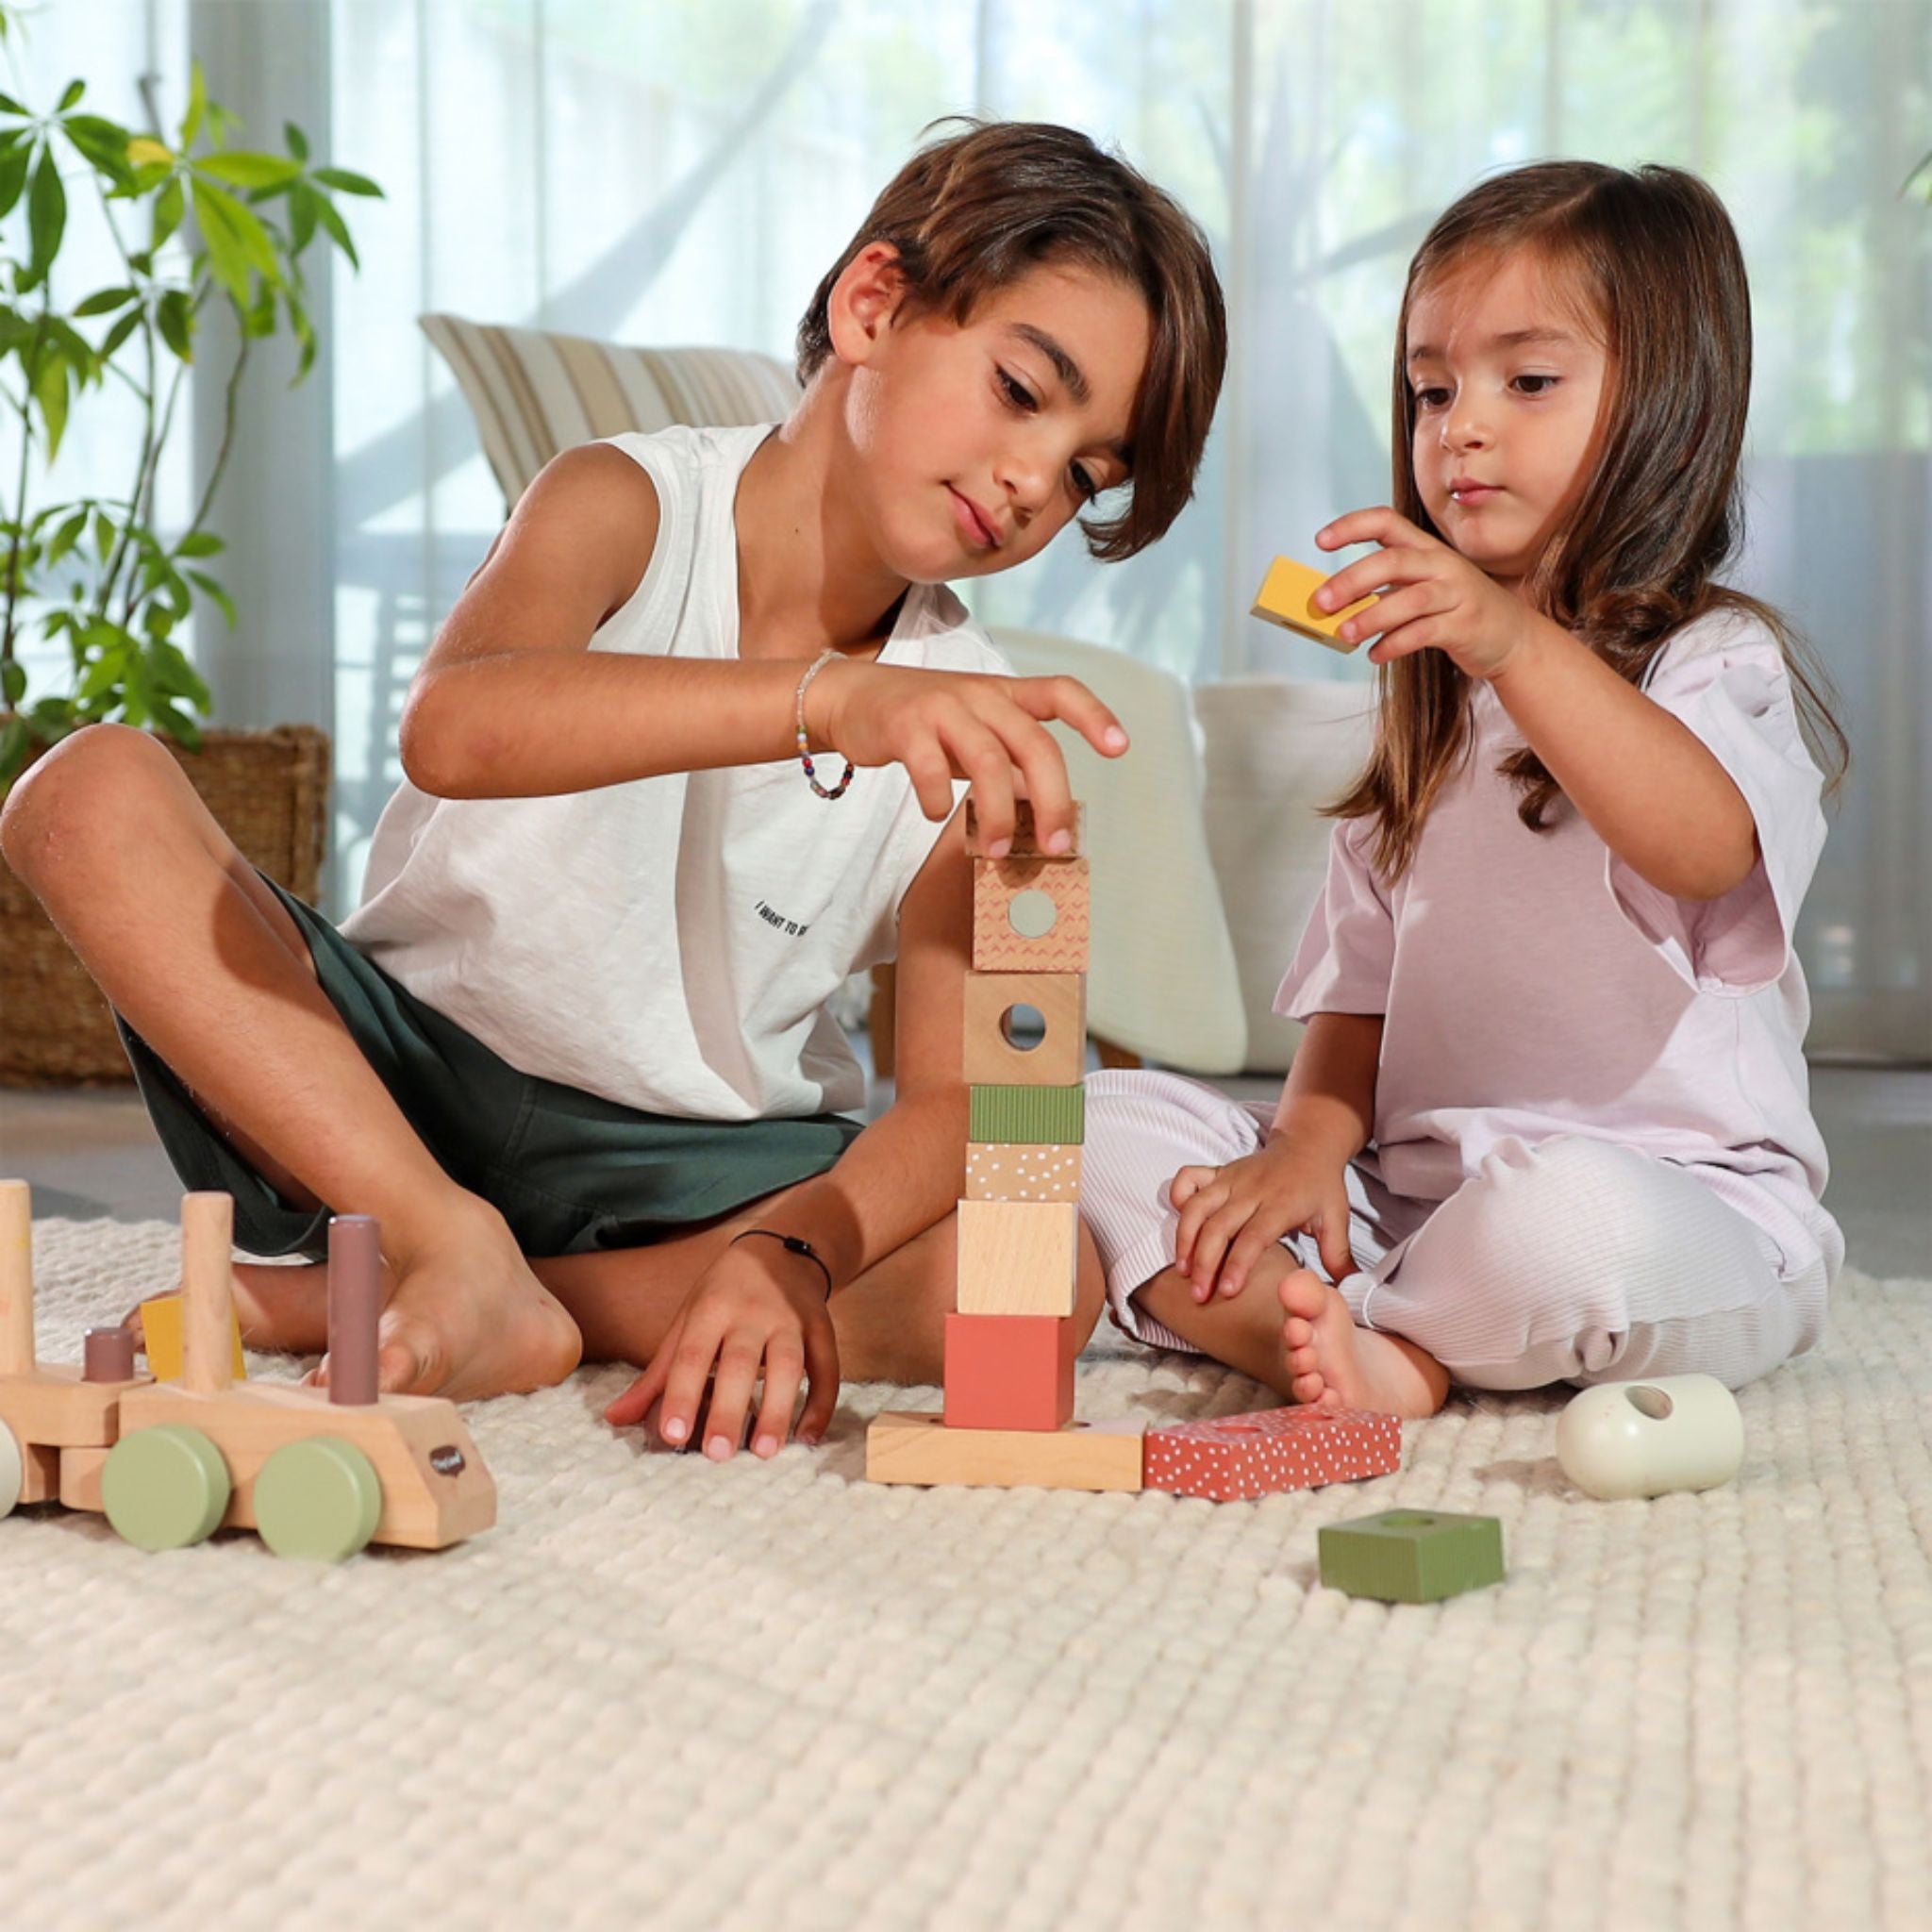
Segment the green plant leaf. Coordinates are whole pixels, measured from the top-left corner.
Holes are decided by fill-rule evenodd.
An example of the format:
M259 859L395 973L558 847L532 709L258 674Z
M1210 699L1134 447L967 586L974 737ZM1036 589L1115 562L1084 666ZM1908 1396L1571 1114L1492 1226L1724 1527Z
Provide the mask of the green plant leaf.
M192 299L186 290L175 289L164 293L156 307L156 320L164 342L181 362L192 364L192 333L194 322Z
M17 204L24 189L34 150L31 142L22 142L8 149L0 158L0 218L9 213Z
M307 160L309 154L309 145L304 131L292 122L284 122L285 142L290 153L299 160Z
M321 197L304 182L297 182L290 190L291 256L298 256L310 244L316 226L316 206Z
M29 727L25 720L17 716L7 719L0 726L0 788L9 786L25 766L31 747Z
M211 531L194 530L184 535L175 546L175 555L184 557L207 557L218 554L225 547L224 540Z
M0 111L23 117L29 117L29 110L9 94L0 92Z
M230 596L222 585L205 573L190 568L185 573L187 577L222 609L230 629L235 627L237 621L236 608Z
M186 698L197 708L205 712L210 708L208 689L189 659L172 641L162 640L150 646L150 670L157 688L171 696Z
M192 197L204 240L208 247L211 270L240 308L245 308L250 299L249 277L251 269L277 287L282 279L279 263L269 237L259 219L231 194L197 175L192 182Z
M116 525L104 509L96 507L93 515L92 534L97 557L102 563L106 563L112 550L118 532Z
M313 170L313 179L326 187L341 192L361 196L384 198L384 191L372 179L359 174L331 166Z
M50 569L56 565L74 548L86 525L89 514L88 508L84 506L70 515L56 532L47 548L45 558L46 566Z
M72 697L57 695L36 701L26 714L35 734L42 741L51 743L71 733L74 726L75 705Z
M25 696L27 681L25 667L15 658L0 662L0 702L10 708L17 707Z
M168 700L162 699L153 707L153 723L191 751L199 752L203 745L202 733L195 722Z
M130 287L119 287L102 290L85 299L73 309L72 314L76 318L85 318L110 312L138 298L138 291Z
M77 104L85 94L86 83L78 77L69 82L59 100L57 112L63 114Z
M127 310L114 325L101 343L98 353L102 363L107 364L142 321L143 311L138 308Z
M47 441L47 453L49 463L57 457L67 421L71 390L69 366L64 358L55 353L43 357L33 384L33 398L40 405Z
M185 194L179 175L172 177L159 191L153 205L150 251L158 250L178 228L185 210Z
M354 267L359 271L359 261L346 227L333 206L325 196L318 194L314 197L316 216L323 226Z
M34 172L28 197L30 257L27 268L30 286L43 277L58 252L66 222L66 197L50 145L42 149L40 161Z
M189 104L178 130L178 142L183 150L192 144L203 125L208 106L205 76L200 61L192 62Z
M123 192L132 188L135 176L128 151L132 138L126 128L104 117L89 115L69 115L60 124L63 134L77 153L99 172L108 176Z
M251 189L272 189L285 186L298 177L303 171L299 160L249 151L230 150L208 156L194 163L198 173L234 186Z

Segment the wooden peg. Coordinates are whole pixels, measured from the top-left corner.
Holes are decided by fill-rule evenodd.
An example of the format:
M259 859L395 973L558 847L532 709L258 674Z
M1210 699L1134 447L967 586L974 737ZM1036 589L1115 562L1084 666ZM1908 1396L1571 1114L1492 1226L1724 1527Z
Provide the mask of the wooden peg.
M230 1355L230 1332L234 1318L232 1262L233 1201L225 1192L206 1191L186 1194L182 1208L183 1259L183 1389L192 1393L214 1394L231 1388L234 1381Z

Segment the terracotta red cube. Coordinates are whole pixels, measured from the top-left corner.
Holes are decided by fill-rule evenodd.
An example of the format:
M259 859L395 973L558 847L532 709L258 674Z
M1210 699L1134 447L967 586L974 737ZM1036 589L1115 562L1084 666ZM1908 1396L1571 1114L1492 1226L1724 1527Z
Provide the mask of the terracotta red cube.
M1260 1496L1393 1473L1401 1467L1402 1427L1397 1417L1360 1411L1335 1411L1291 1407L1150 1429L1145 1439L1143 1487L1219 1501L1250 1500Z
M964 1314L947 1315L944 1363L944 1424L952 1428L1057 1431L1073 1417L1074 1365L1071 1318L1058 1316Z

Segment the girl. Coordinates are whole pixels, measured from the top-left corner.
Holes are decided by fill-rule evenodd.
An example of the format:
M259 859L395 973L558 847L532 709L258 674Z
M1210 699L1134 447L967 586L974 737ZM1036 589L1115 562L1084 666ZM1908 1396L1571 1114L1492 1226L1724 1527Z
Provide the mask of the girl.
M1410 267L1398 329L1394 380L1395 506L1345 514L1317 536L1320 547L1380 546L1331 577L1317 600L1330 611L1380 591L1341 631L1380 667L1377 736L1365 772L1337 804L1326 886L1275 1003L1308 1026L1273 1117L1170 1074L1103 1073L1091 1081L1084 1197L1119 1322L1142 1340L1210 1353L1300 1402L1423 1416L1441 1407L1451 1383L1502 1390L1705 1371L1739 1386L1816 1342L1843 1241L1819 1200L1827 1174L1800 1049L1809 1008L1790 934L1824 838L1822 767L1841 775L1845 743L1775 611L1714 581L1740 537L1738 465L1749 391L1750 300L1738 240L1716 195L1683 171L1559 162L1528 166L1476 187L1438 221Z

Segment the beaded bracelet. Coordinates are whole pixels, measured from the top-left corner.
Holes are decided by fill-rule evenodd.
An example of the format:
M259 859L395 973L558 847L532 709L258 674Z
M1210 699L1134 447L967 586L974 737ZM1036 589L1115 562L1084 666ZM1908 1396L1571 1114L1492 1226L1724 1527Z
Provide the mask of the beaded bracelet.
M814 661L803 675L795 692L796 742L801 764L812 791L824 800L836 800L845 792L854 776L854 766L848 758L843 775L835 787L828 789L820 784L815 775L814 761L809 752L805 715L806 691L815 675L827 661L839 655L835 648L827 647Z
M803 1238L765 1228L751 1228L733 1238L729 1245L735 1245L743 1240L757 1236L777 1240L787 1251L807 1258L818 1267L824 1278L827 1301L833 1292L833 1279L829 1267L812 1245Z

